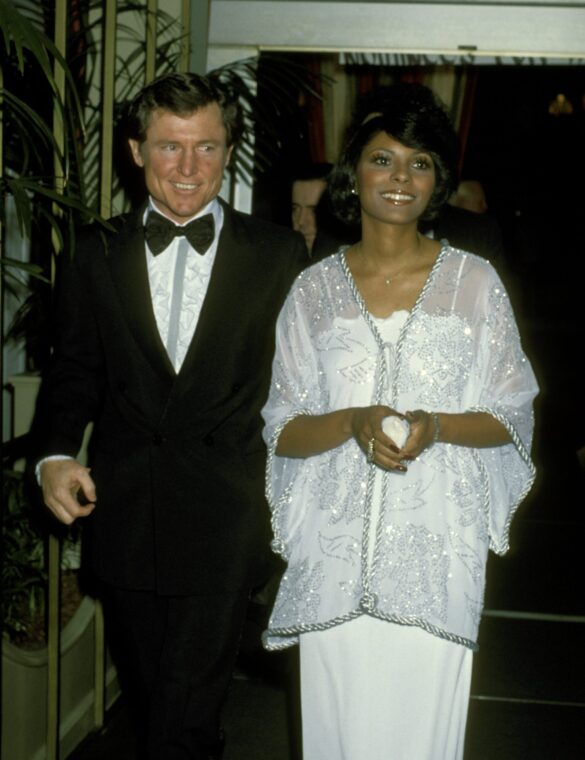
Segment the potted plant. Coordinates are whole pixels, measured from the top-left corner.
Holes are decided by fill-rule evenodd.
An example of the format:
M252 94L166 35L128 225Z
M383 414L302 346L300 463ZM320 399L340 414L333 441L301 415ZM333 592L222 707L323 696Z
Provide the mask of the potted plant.
M14 760L25 760L42 755L44 751L46 726L48 653L46 641L45 607L46 601L46 578L44 548L47 533L43 512L33 507L26 491L24 473L4 468L3 496L4 516L2 535L3 562L1 603L4 624L2 644L2 689L3 711L2 756ZM79 545L74 532L68 532L63 541L61 584L61 748L65 754L76 746L92 727L94 636L93 626L95 605L92 599L82 593L79 577ZM111 663L108 672L111 699L118 694L115 672Z

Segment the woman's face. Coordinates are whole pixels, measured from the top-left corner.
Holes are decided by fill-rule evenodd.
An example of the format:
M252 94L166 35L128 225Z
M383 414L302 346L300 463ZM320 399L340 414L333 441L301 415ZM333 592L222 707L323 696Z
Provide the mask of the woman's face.
M363 222L367 218L385 223L400 224L408 224L416 221L424 212L432 196L435 186L435 168L430 154L424 151L407 147L383 131L373 137L363 150L356 168L356 189L359 196Z

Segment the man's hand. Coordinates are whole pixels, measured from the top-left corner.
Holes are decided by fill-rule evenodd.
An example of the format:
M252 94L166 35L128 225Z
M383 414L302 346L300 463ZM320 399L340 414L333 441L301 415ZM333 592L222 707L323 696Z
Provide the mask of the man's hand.
M94 509L96 500L96 488L87 468L82 466L74 460L69 459L65 460L48 460L41 465L40 471L41 485L44 501L47 506L59 521L68 525L79 517L84 517L90 514ZM89 503L82 505L78 499L79 495Z

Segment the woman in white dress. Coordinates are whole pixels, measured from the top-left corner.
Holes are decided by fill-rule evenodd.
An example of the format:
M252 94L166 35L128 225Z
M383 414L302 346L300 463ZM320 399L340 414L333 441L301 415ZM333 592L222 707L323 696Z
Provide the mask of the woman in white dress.
M462 757L473 653L482 608L487 551L506 552L511 516L535 479L530 454L536 381L522 349L510 304L499 278L488 262L420 235L417 222L435 215L454 187L455 137L447 116L429 89L400 84L369 96L366 105L358 109L333 179L332 194L340 216L361 221L361 240L300 274L279 317L271 392L264 413L269 454L267 492L273 515L274 547L288 562L265 639L265 647L273 650L300 643L304 760L451 760Z

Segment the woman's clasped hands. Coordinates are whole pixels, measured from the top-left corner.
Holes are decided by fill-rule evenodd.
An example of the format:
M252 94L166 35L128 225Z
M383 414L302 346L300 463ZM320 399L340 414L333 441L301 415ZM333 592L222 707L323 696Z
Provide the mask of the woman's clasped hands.
M352 434L366 455L367 459L381 468L398 472L406 472L408 463L413 460L424 450L438 440L439 431L437 416L422 410L410 411L402 414L383 404L366 407L357 407L353 409L352 420Z

